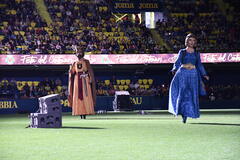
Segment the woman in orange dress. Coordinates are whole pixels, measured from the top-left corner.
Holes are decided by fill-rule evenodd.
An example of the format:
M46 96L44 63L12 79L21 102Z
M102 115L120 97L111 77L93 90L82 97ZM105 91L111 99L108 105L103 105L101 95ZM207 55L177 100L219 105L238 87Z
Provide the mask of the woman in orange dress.
M69 72L69 94L68 98L69 106L72 107L72 115L80 115L82 120L86 118L86 115L90 115L95 114L94 109L94 107L96 103L96 92L94 74L91 66L89 60L88 60L82 57L84 57L84 52L83 48L75 47L76 55L78 57L78 61L74 62L70 67Z

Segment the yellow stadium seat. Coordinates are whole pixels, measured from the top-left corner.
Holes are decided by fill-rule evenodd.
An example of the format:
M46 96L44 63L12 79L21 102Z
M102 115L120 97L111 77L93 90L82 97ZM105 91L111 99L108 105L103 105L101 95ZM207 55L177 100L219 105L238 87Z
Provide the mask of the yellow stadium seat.
M115 85L113 86L116 91L118 87L117 86L117 85Z
M153 79L148 79L148 84L151 85L153 84Z
M32 87L33 81L27 81L27 83L30 87L31 85Z
M1 53L4 54L9 54L8 51L6 51L2 50Z
M35 54L37 53L33 50L31 50L30 52L31 54Z
M143 85L138 86L142 89L143 88L145 88L145 86Z
M119 88L121 91L124 90L124 86L123 85L119 85Z
M105 80L104 82L106 83L104 84L108 86L110 84L110 80Z
M114 32L109 32L109 34L112 38L114 36Z
M65 53L68 54L74 54L76 52L72 50L66 50Z
M146 89L149 89L150 86L148 85L144 85L145 90Z
M21 82L22 81L17 81L17 86L18 90L22 90L23 86Z
M56 13L57 17L60 17L58 18L62 17L62 13L61 12L58 12Z
M63 26L63 23L61 22L57 22L57 23L59 26Z
M99 10L99 12L102 12L103 9L100 5Z
M123 80L121 80L121 85L125 85L126 80L121 79Z
M8 22L6 21L4 21L3 24L5 27L8 26Z
M20 48L22 49L22 46L16 46L17 49L21 49Z
M89 11L87 14L88 17L91 17L92 15L91 11L90 13Z
M4 83L7 83L8 85L8 80L5 79L0 82Z
M36 23L35 22L31 22L31 27L35 28L34 27L36 26Z
M20 35L24 36L25 34L25 32L23 31L19 31L20 33Z
M27 82L28 81L21 81L22 85L24 86Z
M107 5L106 7L105 5L103 8L103 11L107 11L108 9Z
M122 38L124 36L124 32L121 32L119 33Z
M76 7L75 5L74 10L79 10L80 9L77 5Z
M93 32L96 34L94 35L98 37L100 33L101 32Z
M62 90L62 86L58 85L57 87L57 91L59 94Z
M0 35L0 40L1 42L4 38L4 36L2 35Z
M143 80L142 79L138 79L138 84L142 85L141 84L143 83Z
M14 31L14 35L19 35L19 32L18 31Z
M91 55L93 53L91 52L85 52L85 55Z
M44 27L44 30L48 32L50 30L52 30L48 27Z
M24 50L27 50L28 48L29 47L24 45L20 47Z
M122 45L120 45L120 50L123 50L124 48L124 46Z
M130 79L126 79L126 85L128 85L132 82L131 81Z
M20 81L16 81L17 86L21 86L22 84L22 82Z
M121 81L122 80L115 80L117 81L117 85L120 85Z
M11 14L14 15L16 15L17 11L16 13L16 10L11 10Z
M37 85L41 82L37 81L33 81L34 86L39 86Z
M147 79L143 79L143 83L145 86L148 82L148 80Z
M130 87L128 85L124 85L124 90L126 90Z

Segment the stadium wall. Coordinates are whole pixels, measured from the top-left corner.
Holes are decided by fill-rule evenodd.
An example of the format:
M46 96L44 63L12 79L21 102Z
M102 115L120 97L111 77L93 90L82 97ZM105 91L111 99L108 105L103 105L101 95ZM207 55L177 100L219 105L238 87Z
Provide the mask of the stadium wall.
M37 98L33 98L35 99L1 99L0 102L0 114L22 113L30 113L37 112L37 111L39 107ZM167 110L168 102L168 97L152 96L131 96L132 105L131 106L131 110ZM201 100L200 103L200 109L240 109L240 100L223 100L213 101ZM97 98L97 104L95 108L95 111L101 111L99 110L108 111L113 111L113 104L114 96L100 96L98 97ZM71 108L69 106L68 108L68 103L66 99L65 100L61 100L61 103L63 112L71 112Z

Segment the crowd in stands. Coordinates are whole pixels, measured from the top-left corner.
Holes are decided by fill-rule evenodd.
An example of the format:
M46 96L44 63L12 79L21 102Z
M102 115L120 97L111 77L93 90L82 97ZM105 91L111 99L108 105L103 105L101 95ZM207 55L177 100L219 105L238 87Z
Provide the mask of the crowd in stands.
M0 52L8 54L12 53L15 54L54 54L73 53L72 45L80 45L85 46L86 52L94 54L137 53L155 53L154 50L159 53L159 48L154 41L148 29L142 24L136 24L129 20L127 15L123 21L116 22L109 8L106 3L99 3L95 4L83 3L80 1L64 1L44 0L53 22L48 25L42 21L36 9L33 1L27 0L21 0L17 3L13 0L8 1L4 0L2 3L2 17L6 17L1 21L3 33L0 33L1 37L0 42ZM31 16L28 15L32 12Z
M138 79L134 80L126 79L123 79L119 80L97 80L97 87L96 85L97 91L97 95L100 96L113 96L115 95L115 91L119 91L124 90L129 92L131 94L129 95L138 96L167 96L168 94L168 85L166 85L162 84L162 85L154 83L154 80L152 79Z
M41 18L36 10L34 2L29 0L1 0L0 5L0 53L11 54L28 54L32 51L37 50L40 46L41 28L48 26Z
M18 99L37 98L51 94L59 94L62 99L67 99L68 93L67 85L64 85L60 79L50 79L46 78L40 81L17 81L14 79L7 79L5 78L0 81L0 99ZM124 90L129 91L130 95L135 96L159 96L164 97L168 96L169 88L169 84L156 84L157 80L149 79L139 79L135 80L125 79L113 80L97 80L96 83L97 96L114 96L116 91ZM233 85L218 85L210 86L206 87L208 95L203 99L207 99L211 101L220 100L232 100L240 98L239 89L240 89L240 85L235 84Z
M226 15L223 14L216 3L212 1L202 0L191 0L193 1L185 0L182 1L175 0L171 1L165 1L166 9L165 13L167 18L157 22L157 28L162 37L166 40L173 52L177 52L181 48L185 48L184 43L184 38L189 31L197 35L199 44L198 49L201 52L232 52L239 51L240 39L239 40L240 33L239 26L239 21L235 21L236 17L230 22L228 21Z
M239 51L239 18L234 16L230 23L218 7L213 1L201 0L165 1L164 18L162 21L158 21L156 29L169 46L170 50L157 43L154 39L149 29L145 27L144 22L132 21L131 16L126 16L118 22L112 14L111 9L108 2L103 0L98 2L87 0L83 1L79 0L72 1L68 0L44 0L45 4L53 22L50 25L43 21L38 12L34 1L30 0L2 0L0 3L0 54L59 54L74 53L71 45L80 45L85 46L86 50L89 54L111 54L156 53L177 52L180 48L184 48L184 38L188 32L192 32L196 34L199 39L199 50L202 52L220 52ZM235 4L233 0L228 4Z
M62 84L62 81L59 79L52 80L52 79L45 78L44 80L40 81L17 81L14 79L7 80L6 78L2 80L0 84L0 97L3 98L19 99L32 98L37 98L51 94L58 94L60 95L62 99L66 99L68 94L67 91L67 86Z
M86 52L105 54L124 53L130 54L135 53L152 53L156 44L153 39L151 35L149 30L142 24L137 23L131 21L127 15L122 21L117 22L112 14L110 8L107 4L103 2L89 5L90 4L80 3L80 1L59 1L45 0L48 7L48 10L54 22L64 26L64 29L60 32L64 31L64 37L79 36L79 39L73 43L80 43L80 45L86 45Z
M237 84L231 84L227 85L218 85L212 86L208 88L208 96L209 100L213 101L221 99L231 100L232 99L239 100L240 98L240 92L239 94L240 86Z

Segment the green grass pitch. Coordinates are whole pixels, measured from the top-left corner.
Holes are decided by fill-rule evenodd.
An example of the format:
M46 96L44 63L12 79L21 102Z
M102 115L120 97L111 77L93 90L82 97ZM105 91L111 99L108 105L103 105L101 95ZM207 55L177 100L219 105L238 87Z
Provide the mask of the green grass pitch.
M221 111L217 110L214 111L201 111L201 117L198 119L188 119L187 123L183 124L180 117L175 117L165 111L149 111L148 114L141 115L136 112L110 113L88 116L86 120L82 120L77 116L72 116L68 113L63 114L63 127L58 129L50 128L46 129L42 128L24 128L30 123L27 114L16 114L0 115L0 160L240 160L240 110L225 110Z

